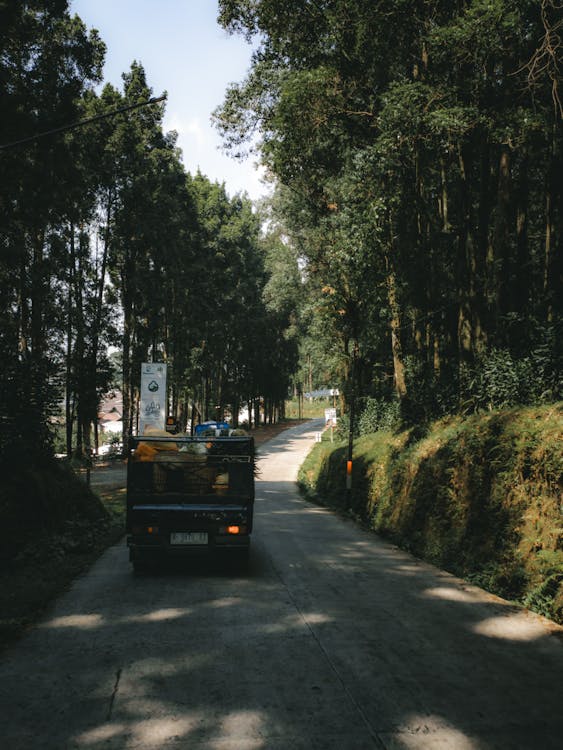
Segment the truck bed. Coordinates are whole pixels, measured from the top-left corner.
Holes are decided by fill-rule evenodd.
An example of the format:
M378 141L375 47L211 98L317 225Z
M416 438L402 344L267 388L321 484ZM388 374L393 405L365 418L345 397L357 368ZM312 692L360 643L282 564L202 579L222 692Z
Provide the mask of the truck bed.
M128 464L127 493L127 527L130 558L136 568L150 558L224 550L247 554L252 530L254 494L254 446L252 437L189 438L185 437L163 438L133 438Z

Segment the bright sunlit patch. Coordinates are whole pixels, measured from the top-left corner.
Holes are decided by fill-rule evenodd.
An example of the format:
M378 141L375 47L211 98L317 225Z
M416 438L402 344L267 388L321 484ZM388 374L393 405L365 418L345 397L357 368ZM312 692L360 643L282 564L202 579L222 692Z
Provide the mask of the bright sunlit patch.
M304 613L303 616L307 623L312 625L323 624L333 621L331 620L333 619L322 613Z
M472 603L479 601L479 597L467 591L458 588L450 587L437 587L426 590L423 595L425 597L450 601L466 603Z
M243 710L241 711L234 711L230 713L221 720L220 729L217 738L209 742L209 747L218 749L225 747L225 741L227 740L230 746L236 747L242 750L257 750L264 747L263 726L264 722L262 717L258 711Z
M449 725L443 717L430 715L420 715L410 714L403 719L397 732L392 735L398 740L401 748L418 750L422 747L449 748L455 748L455 750L475 750L477 744L461 731Z
M263 627L263 632L270 634L287 633L291 631L306 630L310 627L327 623L332 622L333 618L321 613L302 613L300 614L293 614L277 622L269 624Z
M87 731L78 736L76 739L81 745L98 745L99 743L106 742L119 735L123 735L126 730L126 726L122 724L113 723L109 724L106 724Z
M472 630L476 633L487 637L510 641L522 642L533 641L546 635L547 631L545 626L540 619L528 613L523 612L515 614L490 618L482 621L473 626Z
M241 599L237 597L226 597L209 602L207 606L214 608L220 608L233 606L241 603Z
M191 614L191 610L186 608L167 608L158 610L134 618L130 618L138 622L158 622L176 619L178 619L187 615Z
M200 725L202 719L198 716L182 717L174 717L141 721L135 724L133 730L133 740L130 744L134 747L140 746L145 747L149 743L155 747L161 747L166 743L176 740L181 740L185 738L195 729Z
M98 614L91 614L89 615L72 615L56 618L55 618L39 626L45 628L73 628L85 630L94 629L100 627L104 621L102 616Z
M412 573L417 574L421 572L420 566L419 566L415 564L413 565L403 565L397 566L396 570L400 572L401 573Z

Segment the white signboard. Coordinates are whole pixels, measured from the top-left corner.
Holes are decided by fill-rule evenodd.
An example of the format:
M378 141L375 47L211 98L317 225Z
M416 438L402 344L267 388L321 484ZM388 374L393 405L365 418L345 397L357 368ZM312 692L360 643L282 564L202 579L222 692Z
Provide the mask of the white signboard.
M325 424L328 426L335 426L337 421L336 408L329 408L325 410Z
M139 418L139 435L144 434L145 428L149 426L164 430L166 413L166 387L167 365L163 363L142 363L141 370L140 409Z

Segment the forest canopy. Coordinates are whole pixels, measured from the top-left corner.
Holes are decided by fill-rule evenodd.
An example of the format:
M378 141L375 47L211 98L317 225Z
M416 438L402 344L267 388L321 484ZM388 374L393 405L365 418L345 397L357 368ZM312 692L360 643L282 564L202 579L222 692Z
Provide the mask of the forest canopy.
M2 377L0 392L0 452L3 461L23 460L27 464L52 456L54 435L63 429L67 455L87 456L96 439L100 398L116 385L123 393L124 439L135 426L141 362L167 361L170 410L182 423L222 417L228 407L237 419L240 404L261 401L270 419L280 415L297 356L288 308L269 303L265 292L271 276L266 270L277 241L264 246L259 217L245 194L229 197L224 187L201 174L191 175L184 168L174 132L163 132L164 104L156 101L143 66L135 60L123 75L123 89L101 84L105 46L95 30L89 31L64 0L19 3L0 2L0 167L0 297Z
M259 44L247 79L231 86L214 118L227 148L235 155L243 154L257 133L261 158L278 181L277 212L302 261L307 279L309 335L304 344L319 374L328 360L349 394L399 406L403 420L418 422L439 414L561 398L563 275L562 7L558 0L469 0L454 3L441 0L386 0L372 4L357 0L220 0L220 21L226 30L253 38Z
M170 410L184 424L230 413L235 421L243 403L266 420L282 416L287 393L340 386L344 411L355 396L368 429L397 420L416 424L443 414L561 399L563 350L562 27L560 0L385 0L373 4L357 0L220 0L218 21L226 31L254 40L253 63L246 79L230 86L214 117L227 150L238 159L255 148L277 187L273 199L258 212L245 195L228 196L224 186L185 171L174 133L163 130L163 92L153 92L143 65L133 60L120 89L102 82L105 43L61 0L0 4L0 292L1 335L0 448L3 460L53 455L53 434L63 426L66 452L86 456L95 440L99 399L117 384L123 392L125 437L135 425L141 362L163 360L169 364Z

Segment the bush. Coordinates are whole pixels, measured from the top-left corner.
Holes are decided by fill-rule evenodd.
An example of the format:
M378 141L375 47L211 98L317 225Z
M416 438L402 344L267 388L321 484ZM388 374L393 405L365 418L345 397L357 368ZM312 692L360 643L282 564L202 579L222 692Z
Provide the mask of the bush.
M392 431L398 428L401 419L400 404L399 400L387 401L383 399L368 398L358 420L358 433L360 436L365 435L379 431Z
M540 340L537 347L526 356L516 357L507 349L494 348L481 356L474 366L462 368L460 374L460 385L461 401L467 411L489 410L507 408L519 405L529 405L553 402L562 396L563 388L563 377L559 362L553 353L554 347L551 341L552 331L544 332L544 340Z

